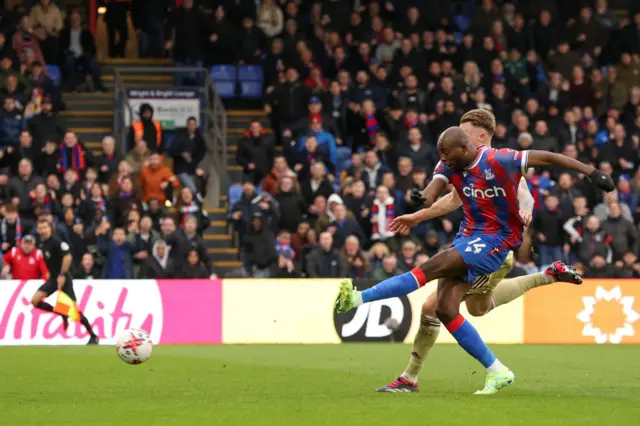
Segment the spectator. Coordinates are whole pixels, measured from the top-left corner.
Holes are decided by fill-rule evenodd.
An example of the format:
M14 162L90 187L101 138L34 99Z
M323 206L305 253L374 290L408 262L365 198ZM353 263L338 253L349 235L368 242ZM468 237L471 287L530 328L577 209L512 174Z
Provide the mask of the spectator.
M17 54L21 62L25 62L30 57L31 59L27 65L31 65L31 62L38 61L41 63L46 63L43 56L40 45L39 38L43 36L43 32L38 33L33 29L32 20L27 14L21 18L19 30L14 33L12 40L12 47Z
M402 274L402 272L397 266L397 260L396 256L391 254L386 256L383 258L382 267L375 270L372 277L374 279L377 281L383 280Z
M584 272L583 276L586 278L620 278L620 271L612 264L608 263L608 260L603 256L599 254L595 254L589 263L589 268Z
M0 118L2 121L0 123L0 146L17 146L19 140L19 136L22 130L26 129L24 115L16 106L16 101L11 97L5 97L4 99L3 108L0 114Z
M92 162L99 170L98 182L103 183L107 183L117 170L118 165L121 160L121 156L116 152L115 145L115 139L111 136L104 136L101 143L102 151L98 156L95 156Z
M114 192L110 201L105 204L111 207L111 210L113 223L117 227L124 227L125 223L124 218L127 212L133 209L141 210L140 204L139 194L135 191L131 177L128 176L122 179L119 190ZM101 211L105 205L103 201L98 198L96 202L96 207L95 211Z
M390 224L396 216L398 211L393 198L389 194L389 189L381 184L376 191L376 195L371 208L372 240L379 240L383 241L395 234L389 230Z
M166 242L172 247L172 252L171 256L178 265L184 262L187 258L189 251L193 249L197 250L198 254L198 258L208 272L211 277L213 273L211 262L208 255L206 246L198 233L198 219L194 216L188 216L185 220L184 227L174 233L166 238Z
M73 273L73 278L76 279L89 280L98 279L101 277L101 273L98 267L95 263L95 260L93 254L87 252L82 255L80 265Z
M153 153L150 158L149 165L141 169L140 174L140 182L142 189L142 200L146 203L149 199L154 198L158 199L162 204L167 200L167 196L168 188L178 189L180 185L178 178L174 175L168 167L162 163L162 159L159 153Z
M31 222L22 219L19 214L18 209L15 205L11 204L4 207L4 213L0 225L0 237L1 251L6 254L12 248L19 245L23 237L30 234L33 226Z
M563 260L564 233L562 229L565 222L562 213L559 208L559 202L557 197L550 195L544 200L545 208L536 215L534 227L537 231L536 240L537 238L540 257L540 264L541 268L545 268L549 265L558 260Z
M160 58L163 56L164 26L170 4L168 0L136 0L136 3L132 2L131 16L134 26L137 31L140 42L140 55L144 58Z
M203 210L201 203L196 198L194 193L187 187L181 189L176 208L179 215L178 223L182 226L184 226L187 218L191 216L196 218L197 222L197 232L200 236L209 225L209 221L208 214L204 208Z
M50 0L40 0L39 4L35 5L31 10L30 17L36 31L41 29L44 34L40 41L40 46L42 50L45 62L51 64L56 63L58 56L58 44L60 32L63 27L63 20L61 12L55 4ZM39 33L37 37L41 37Z
M334 192L330 182L327 176L325 165L321 162L316 162L311 167L311 179L305 181L302 185L301 192L305 203L309 205L312 204L315 199L318 195L322 195L323 197L327 198Z
M146 261L140 271L140 277L150 279L165 279L172 278L171 274L175 272L176 266L170 256L171 248L164 240L160 239L152 245L152 253Z
M164 151L164 136L161 124L158 120L153 120L154 109L151 105L147 103L140 104L139 113L140 120L132 122L129 134L129 147L134 147L139 141L144 140L146 141L150 150L162 154Z
M373 191L373 188L377 188L382 182L382 176L391 171L379 161L379 157L375 151L366 151L364 162L364 169L360 177L360 178L365 184L369 191Z
M593 215L597 217L601 222L605 220L610 214L610 205L614 202L619 202L618 192L615 190L605 194L603 202L597 205L593 209ZM619 204L620 210L621 208L622 217L626 220L633 222L633 216L631 210L627 204Z
M611 245L611 237L603 230L601 228L600 220L595 216L591 216L587 219L585 228L582 233L582 242L580 243L578 255L582 261L588 262L596 256L602 257L604 259L608 262L610 262L612 258Z
M236 157L237 163L243 167L244 174L252 180L254 185L258 185L263 178L271 169L273 165L274 151L273 139L266 132L259 121L253 121L241 140L238 145Z
M126 53L126 44L129 38L127 17L129 12L130 3L126 1L108 1L106 7L106 11L104 18L107 27L108 45L108 53L110 58L124 58Z
M92 34L89 29L82 27L82 19L79 11L72 11L70 21L70 26L62 30L60 34L60 47L64 58L63 67L66 85L69 91L74 91L87 74L91 76L94 90L103 92L106 91L102 81L101 70L96 60L96 45Z
M165 45L166 50L173 50L173 57L178 67L192 66L199 67L203 66L204 54L204 45L203 41L208 37L209 26L200 8L194 7L194 0L184 0L181 6L174 9L169 17L167 28L170 34ZM186 85L191 73L178 73L176 76L176 85L181 86Z
M610 237L612 243L610 243L614 260L621 260L624 254L629 251L632 251L635 246L638 237L636 228L632 222L623 218L620 203L613 200L609 205L609 211L607 219L602 222L602 229L605 234Z
M280 212L280 218L277 229L286 230L293 233L297 229L298 225L302 220L303 216L306 211L306 205L300 194L294 186L294 180L289 177L283 177L280 181L275 199L279 206Z
M320 247L313 250L307 255L307 274L309 278L340 278L346 276L346 269L343 261L337 250L333 249L333 237L331 233L327 232L320 233Z
M20 161L18 168L18 176L13 176L8 183L12 203L19 206L19 211L25 211L29 209L30 205L30 199L29 194L40 184L44 184L44 181L40 177L33 174L33 166L32 162L26 159Z
M244 239L244 252L246 256L246 264L250 275L255 278L268 278L271 274L271 270L276 264L278 257L275 247L275 238L272 231L265 224L261 213L255 212L251 219L251 229Z
M341 251L346 269L347 275L353 279L367 279L370 273L369 265L360 247L359 239L355 236L351 236L346 239L343 249Z
M254 19L249 16L245 16L242 21L242 28L238 34L240 42L237 46L239 63L242 65L246 64L250 65L259 63L263 52L266 50L267 44L267 40L263 31L259 28L254 26Z
M263 0L261 4L258 6L257 15L257 27L261 29L266 36L270 38L277 36L282 32L284 24L284 17L281 9L275 2L274 0Z
M75 133L68 131L64 136L63 142L60 147L60 159L59 172L65 172L68 170L75 170L78 174L83 174L88 164L88 160L86 156L86 150L83 144L79 141L77 136Z
M197 126L197 122L195 117L188 117L186 128L178 129L170 148L170 153L174 161L173 165L175 173L178 177L183 186L191 190L198 198L201 203L203 201L202 196L198 190L194 182L194 177L201 178L204 176L204 171L200 166L206 152L206 146L202 135Z
M110 242L107 235L109 227L106 221L106 225L101 229L105 230L98 237L98 250L105 256L105 260L103 274L103 278L108 279L133 279L133 255L139 251L139 246L129 243L126 239L126 234L124 229L118 227L114 229L111 238Z
M187 255L186 262L181 265L183 265L173 277L179 278L186 279L209 279L210 274L202 264L197 250L191 249Z
M342 248L348 236L354 235L364 244L367 239L364 233L356 221L352 218L347 217L347 210L343 203L336 203L333 209L334 218L328 225L327 230L333 234L334 246L339 249Z
M33 137L33 143L37 150L42 149L47 141L60 141L64 136L67 130L61 119L53 109L52 98L45 96L42 101L41 112L28 120L27 125L30 132Z
M143 167L148 167L152 153L153 152L149 150L147 142L141 139L129 153L125 158L125 160L130 166L133 174L139 175Z
M293 170L290 169L284 156L276 156L274 159L274 166L264 179L262 185L263 190L275 196L278 190L278 185L281 179L288 178L293 179L293 183L297 188L298 182L296 174Z
M621 268L621 273L620 271L621 278L633 278L635 279L640 278L640 264L638 261L638 256L635 252L629 251L624 254L622 261L616 263L616 268Z
M20 241L19 247L13 247L9 250L5 251L3 258L4 264L0 273L1 277L6 277L11 273L11 279L16 280L31 280L48 279L49 272L45 262L43 254L40 250L36 248L35 239L32 235L27 234Z
M418 265L416 261L417 250L417 246L413 240L407 240L402 244L401 251L398 255L399 255L398 264L398 268L404 272L408 272Z

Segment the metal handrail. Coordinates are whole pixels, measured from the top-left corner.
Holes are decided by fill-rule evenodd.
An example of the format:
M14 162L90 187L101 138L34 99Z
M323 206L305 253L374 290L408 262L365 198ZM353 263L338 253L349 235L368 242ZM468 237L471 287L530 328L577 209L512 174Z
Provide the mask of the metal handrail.
M205 120L202 124L202 131L207 148L207 154L204 161L207 165L207 171L210 177L206 197L208 206L218 207L219 203L219 196L222 191L226 191L230 185L230 179L226 168L227 148L227 119L224 105L207 70L200 67L129 67L114 69L114 87L117 104L114 113L114 122L113 127L120 152L127 152L127 145L128 128L126 124L125 115L127 111L133 119L135 115L128 97L123 74L136 73L201 73L205 75L204 86L198 88L204 95L205 105L201 110Z

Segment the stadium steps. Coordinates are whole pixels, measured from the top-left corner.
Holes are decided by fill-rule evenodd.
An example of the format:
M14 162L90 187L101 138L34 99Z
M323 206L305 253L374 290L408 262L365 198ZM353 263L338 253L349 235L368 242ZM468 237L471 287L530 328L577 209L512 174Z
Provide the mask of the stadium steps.
M99 62L103 75L103 82L108 91L112 91L114 79L115 69L118 68L124 70L121 74L123 80L128 87L137 88L169 88L173 87L173 73L127 71L127 69L132 69L136 67L173 67L174 61L167 59L138 59L121 58L117 59L107 59Z
M227 195L221 195L221 204L219 209L210 209L209 217L212 225L205 232L203 238L216 272L221 277L242 266L240 255L231 227L227 220L228 208ZM227 111L227 170L232 184L242 182L242 169L235 161L238 143L249 126L252 120L258 119L264 126L268 134L272 134L268 119L262 110L252 109L234 110Z
M61 114L69 130L75 132L90 153L97 154L101 152L101 142L102 137L112 132L113 120L113 111L114 105L113 94L104 93L65 93L64 98L67 108Z

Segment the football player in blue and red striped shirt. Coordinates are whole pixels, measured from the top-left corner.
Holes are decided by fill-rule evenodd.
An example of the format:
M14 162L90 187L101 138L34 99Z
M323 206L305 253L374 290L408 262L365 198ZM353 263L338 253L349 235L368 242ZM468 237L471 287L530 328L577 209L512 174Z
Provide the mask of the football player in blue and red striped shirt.
M589 176L594 184L608 192L616 189L613 181L597 169L562 155L543 151L492 150L485 147L476 148L470 141L468 133L460 127L451 127L442 134L438 142L438 149L441 161L431 182L424 191L425 205L429 207L451 182L463 203L465 219L460 232L449 249L442 251L419 267L405 274L388 279L373 287L361 292L354 288L350 279L343 280L340 285L340 291L336 306L338 313L346 312L368 302L405 295L419 289L431 280L443 278L438 284L437 315L460 345L471 355L482 363L488 373L484 388L478 394L492 394L513 382L515 375L496 358L483 341L473 326L460 315L459 306L467 292L480 276L489 275L500 268L511 250L521 245L523 225L520 219L517 198L517 189L522 176L529 166L549 166L554 165L574 170Z

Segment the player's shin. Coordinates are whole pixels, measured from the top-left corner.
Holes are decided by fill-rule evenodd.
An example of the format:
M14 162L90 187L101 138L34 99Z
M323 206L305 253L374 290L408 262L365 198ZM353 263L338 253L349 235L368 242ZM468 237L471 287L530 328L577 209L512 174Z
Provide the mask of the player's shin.
M496 372L506 368L500 362L491 351L484 342L477 331L470 322L466 321L462 315L458 314L456 318L445 324L447 329L466 352L476 359L486 368L488 372Z
M411 271L385 280L375 286L361 292L362 303L366 303L405 295L417 290L426 284L426 277L420 268L415 268Z
M439 334L441 323L437 318L423 314L421 317L421 323L413 344L411 357L408 365L402 375L408 382L416 383L429 352L435 343Z
M554 282L553 277L543 272L541 272L511 279L507 279L500 282L493 291L493 297L494 303L493 308L506 304L518 298L531 289L544 285L550 284Z

